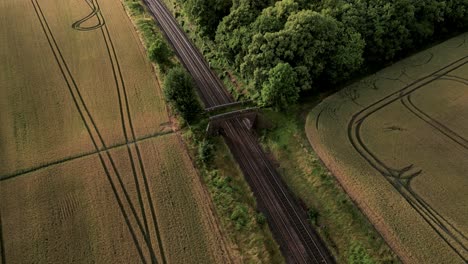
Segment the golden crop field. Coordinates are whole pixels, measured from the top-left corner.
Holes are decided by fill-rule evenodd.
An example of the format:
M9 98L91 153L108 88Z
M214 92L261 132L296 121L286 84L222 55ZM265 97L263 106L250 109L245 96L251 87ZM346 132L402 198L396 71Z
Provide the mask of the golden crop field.
M336 176L341 184L401 258L406 263L466 263L468 256L468 149L468 32L401 61L353 84L326 99L311 111L307 119L306 130L310 142L323 161Z
M0 263L148 263L229 262L229 253L214 215L210 200L178 136L172 130L158 83L132 24L119 0L16 0L0 2L0 121Z

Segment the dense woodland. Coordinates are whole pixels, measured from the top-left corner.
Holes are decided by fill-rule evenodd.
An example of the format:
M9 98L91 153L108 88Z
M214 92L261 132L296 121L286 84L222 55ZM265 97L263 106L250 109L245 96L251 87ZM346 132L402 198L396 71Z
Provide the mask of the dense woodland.
M197 26L202 37L213 41L224 65L238 74L246 83L251 98L255 99L261 104L281 109L298 100L302 91L314 91L328 87L335 87L360 73L374 71L409 53L450 35L468 29L468 1L464 0L326 0L322 1L302 0L178 0L190 18Z

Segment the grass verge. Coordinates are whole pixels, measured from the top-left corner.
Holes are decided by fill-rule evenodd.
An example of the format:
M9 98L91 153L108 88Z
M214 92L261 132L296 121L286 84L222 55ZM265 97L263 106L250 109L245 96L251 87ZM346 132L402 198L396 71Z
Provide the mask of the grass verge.
M227 232L229 239L235 246L240 258L243 263L284 263L284 260L280 252L278 244L274 240L265 218L262 214L256 211L256 201L254 196L240 169L235 162L227 146L221 137L212 138L208 139L204 137L206 124L207 123L201 122L189 129L183 129L183 137L189 148L191 154L213 200L222 225Z
M140 39L144 46L148 57L156 67L157 73L158 76L163 78L168 69L178 64L173 52L170 52L169 46L163 34L141 0L122 0L125 8L140 36ZM163 49L159 49L155 52L163 53L163 50L168 50L163 54L156 54L160 56L155 56L155 54L151 54L153 52L152 45L163 46L165 47ZM156 59L153 57L162 57L165 59Z
M277 168L288 186L304 206L308 208L310 222L318 231L327 244L339 263L400 263L397 257L390 249L381 236L344 191L334 177L323 164L314 152L307 139L304 129L306 115L319 99L315 99L304 103L292 109L287 113L279 113L268 109L264 109L258 125L258 131L262 144L272 157L278 161Z

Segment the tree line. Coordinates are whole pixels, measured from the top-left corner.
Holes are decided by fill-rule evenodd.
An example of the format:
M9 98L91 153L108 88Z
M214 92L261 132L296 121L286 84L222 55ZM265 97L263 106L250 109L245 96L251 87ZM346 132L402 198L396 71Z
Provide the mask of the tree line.
M158 66L160 77L164 78L163 87L164 97L170 104L175 112L187 122L193 122L202 111L201 105L196 96L194 82L192 78L188 73L174 58L174 53L153 19L147 15L141 0L125 0L124 3L130 15L134 21L141 35L149 59Z
M300 96L301 91L313 91L321 87L330 87L338 83L346 81L360 72L378 69L408 53L429 44L442 37L468 29L468 0L324 0L320 1L304 0L176 0L181 3L192 22L196 24L202 36L211 40L229 67L241 76L246 82L250 97L265 105L283 108L295 102Z

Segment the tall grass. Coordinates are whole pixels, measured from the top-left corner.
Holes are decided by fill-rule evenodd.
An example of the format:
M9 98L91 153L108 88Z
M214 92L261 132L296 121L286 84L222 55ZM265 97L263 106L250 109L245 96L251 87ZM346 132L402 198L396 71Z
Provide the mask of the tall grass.
M399 263L398 259L372 225L344 191L334 177L316 156L307 139L304 129L305 124L302 115L310 110L314 103L305 103L302 109L298 107L292 110L288 114L275 112L270 110L264 110L261 125L259 132L262 144L272 155L278 161L280 174L296 196L308 209L310 222L319 232L337 259L339 263Z

